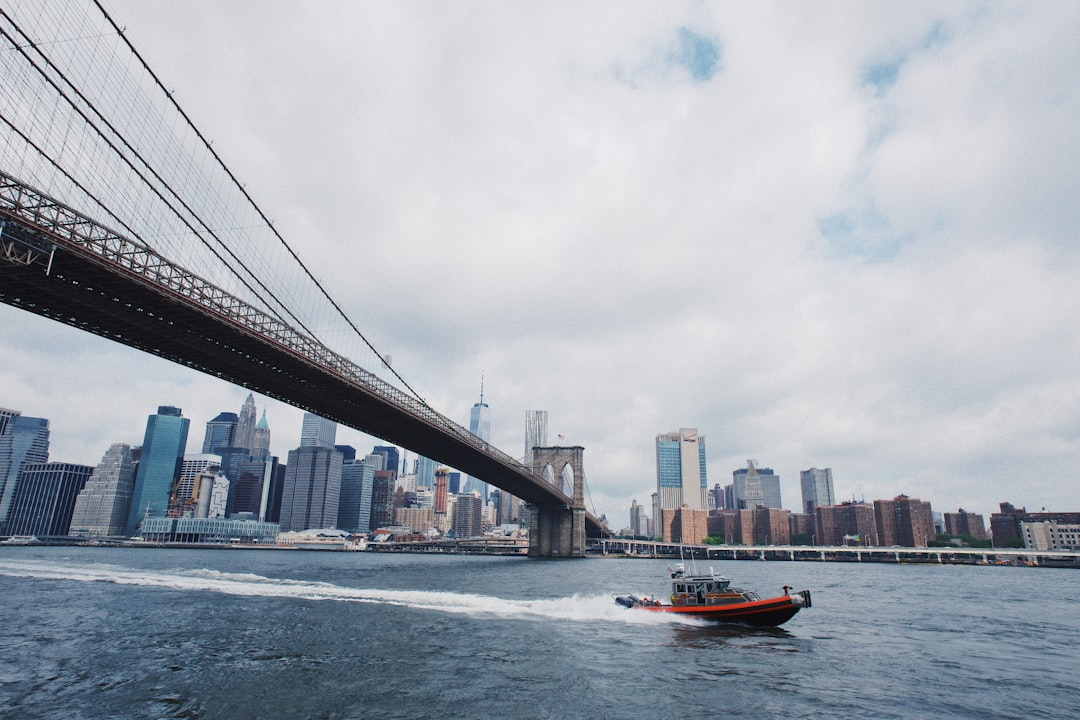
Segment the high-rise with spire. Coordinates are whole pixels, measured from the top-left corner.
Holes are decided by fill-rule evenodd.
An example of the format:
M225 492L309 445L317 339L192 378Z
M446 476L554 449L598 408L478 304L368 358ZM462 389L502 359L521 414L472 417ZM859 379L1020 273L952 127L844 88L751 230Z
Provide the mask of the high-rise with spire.
M490 442L491 429L490 408L484 401L484 384L482 375L481 381L480 400L472 408L470 412L470 421L469 428L470 432L486 442ZM469 476L465 484L464 492L469 493L475 491L479 493L484 505L487 501L488 491L487 483L477 478Z
M257 416L255 403L253 395L249 393L239 413L233 446L245 449L253 454L253 447Z
M264 407L261 418L254 428L253 440L251 450L251 455L257 458L266 457L271 455L270 449L271 433L266 416L266 411Z

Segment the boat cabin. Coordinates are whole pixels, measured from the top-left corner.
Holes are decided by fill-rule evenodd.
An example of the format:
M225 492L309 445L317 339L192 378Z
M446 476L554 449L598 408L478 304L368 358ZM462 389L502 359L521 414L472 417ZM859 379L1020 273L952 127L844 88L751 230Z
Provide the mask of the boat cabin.
M678 606L721 605L758 599L754 593L730 587L730 580L711 572L706 575L687 575L683 567L680 563L671 574L672 580L671 605Z

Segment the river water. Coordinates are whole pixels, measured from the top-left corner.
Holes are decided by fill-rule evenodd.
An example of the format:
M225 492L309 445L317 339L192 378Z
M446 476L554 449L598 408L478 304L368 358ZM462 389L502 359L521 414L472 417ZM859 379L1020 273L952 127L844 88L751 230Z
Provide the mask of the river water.
M783 584L812 590L814 604L778 629L691 625L656 614L627 611L613 604L612 593L667 594L666 561L621 559L561 561L431 555L279 551L0 547L0 718L372 718L526 718L701 719L727 716L769 718L1004 718L1080 716L1080 615L1076 607L1080 577L1075 571L1032 568L739 561L711 561L717 571L765 596L778 595Z

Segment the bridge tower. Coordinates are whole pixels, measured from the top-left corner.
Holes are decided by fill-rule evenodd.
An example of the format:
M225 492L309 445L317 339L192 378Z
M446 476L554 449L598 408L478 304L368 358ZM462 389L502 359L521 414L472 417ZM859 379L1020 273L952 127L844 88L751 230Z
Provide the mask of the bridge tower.
M538 479L545 477L545 470L549 470L557 483L567 468L573 475L573 497L571 505L530 505L529 536L529 556L540 558L584 558L586 541L585 524L583 456L583 446L563 447L534 447L532 467L533 474Z

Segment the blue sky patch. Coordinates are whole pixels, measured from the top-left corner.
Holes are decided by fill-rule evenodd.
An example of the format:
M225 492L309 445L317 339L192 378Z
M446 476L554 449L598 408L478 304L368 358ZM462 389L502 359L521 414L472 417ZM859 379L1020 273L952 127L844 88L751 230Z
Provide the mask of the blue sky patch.
M886 262L895 257L903 247L913 238L895 235L886 219L873 209L867 209L862 211L842 212L820 218L817 222L819 234L826 240L829 253L835 257L858 258L868 262Z
M679 49L672 59L687 69L695 81L702 82L710 80L719 69L721 56L720 47L716 42L685 27L680 27L678 33Z

